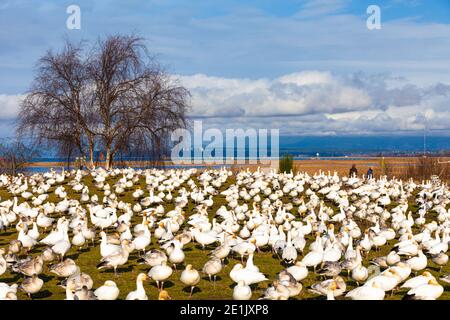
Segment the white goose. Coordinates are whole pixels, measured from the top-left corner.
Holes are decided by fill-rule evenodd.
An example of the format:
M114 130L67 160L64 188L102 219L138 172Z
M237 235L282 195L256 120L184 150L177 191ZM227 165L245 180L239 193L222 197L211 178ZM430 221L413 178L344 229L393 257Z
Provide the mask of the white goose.
M62 232L62 239L56 242L51 248L54 253L59 255L62 262L64 256L69 250L71 248L71 244L69 240L68 232L67 227L64 227L64 228Z
M376 282L371 282L373 283L362 285L364 286L358 287L348 292L345 297L354 300L384 300L385 295L385 291L381 288L380 288L378 283Z
M252 296L252 291L249 285L245 284L245 282L243 281L239 281L235 287L233 289L233 300L250 300Z
M137 277L136 282L136 290L129 292L126 297L126 300L148 300L145 290L143 286L143 281L147 280L148 276L144 273L140 273Z
M419 286L420 285L427 284L431 279L435 279L433 275L430 272L426 271L422 273L422 275L417 276L406 281L401 287L402 288L412 289Z
M257 283L268 280L261 272L256 272L249 270L245 269L242 265L242 264L239 263L234 266L230 272L230 277L233 281L237 283L243 280L244 284L249 285Z
M103 285L95 290L94 293L98 300L115 300L118 298L120 291L115 282L110 280L106 280Z
M143 231L143 232L136 237L132 242L134 245L136 250L141 251L144 253L146 248L151 242L151 235L149 230L147 226L148 224L147 220Z
M159 265L155 265L157 266L152 267L148 273L148 275L151 279L155 280L159 291L163 290L164 283L172 274L173 270L164 262L163 262ZM161 287L159 284L161 281Z
M191 299L193 291L195 287L199 282L200 280L200 275L198 271L194 269L193 268L191 264L188 264L185 269L181 274L180 279L181 282L186 285L191 287L190 290L190 294L189 296Z
M286 271L290 273L294 278L297 282L299 282L306 278L308 275L308 271L307 267L302 263L304 262L297 261L296 264L287 268Z
M101 236L100 251L101 256L104 257L109 256L121 250L121 246L120 245L112 244L108 243L108 241L106 233L103 231L101 231L100 236Z
M419 300L435 300L441 296L444 291L444 288L440 285L438 283L435 279L430 279L426 284L422 284L412 289L407 292L406 299Z
M417 257L413 257L411 258L406 261L407 265L411 268L411 270L416 272L425 269L427 266L427 257L423 254L422 250L420 250L418 251L418 255Z
M324 251L321 245L314 249L316 250L311 251L305 256L304 257L301 262L307 267L313 267L315 272L317 265L318 265L323 261Z

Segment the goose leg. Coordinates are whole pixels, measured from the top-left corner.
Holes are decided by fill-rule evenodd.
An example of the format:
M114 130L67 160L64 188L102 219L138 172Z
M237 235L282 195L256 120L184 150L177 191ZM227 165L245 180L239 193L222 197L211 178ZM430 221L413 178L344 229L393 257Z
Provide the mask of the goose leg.
M395 291L395 287L394 287L391 292L391 298L393 296Z
M195 287L193 286L191 286L191 289L189 298L193 297L192 296L193 291Z

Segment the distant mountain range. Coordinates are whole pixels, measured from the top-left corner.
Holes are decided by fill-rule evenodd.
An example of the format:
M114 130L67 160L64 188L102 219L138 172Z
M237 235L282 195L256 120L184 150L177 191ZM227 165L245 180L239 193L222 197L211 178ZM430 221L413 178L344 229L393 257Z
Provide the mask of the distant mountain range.
M387 156L400 155L412 155L423 154L424 150L424 136L319 136L281 136L279 150L280 155L289 154L293 155L297 158L318 156L325 157L360 156L364 155L371 156L383 155ZM425 147L427 153L450 153L450 137L440 136L427 136ZM57 161L64 162L68 159L56 155L56 152L49 150L41 150L39 157L32 160L36 162L50 162ZM143 159L131 156L122 158L125 160L130 160L134 159L141 160ZM96 153L96 158L100 158L101 150ZM250 151L246 146L246 155Z

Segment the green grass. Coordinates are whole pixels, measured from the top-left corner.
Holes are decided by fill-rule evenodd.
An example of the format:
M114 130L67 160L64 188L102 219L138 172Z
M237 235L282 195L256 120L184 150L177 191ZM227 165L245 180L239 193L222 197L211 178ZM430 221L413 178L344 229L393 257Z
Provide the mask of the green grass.
M124 299L129 292L135 289L136 276L141 272L148 272L149 267L143 264L138 264L138 252L132 253L127 264L119 269L119 277L115 276L112 270L97 270L96 266L100 260L99 237L94 246L91 245L80 250L72 247L66 256L75 260L81 271L89 274L94 280L94 289L102 285L104 281L109 280L115 281L120 290L119 299ZM239 258L230 257L219 275L215 286L209 282L208 277L202 274L202 279L195 290L192 299L231 299L234 284L230 278L229 273L233 265L240 262ZM266 276L270 280L253 287L253 299L259 298L279 272L285 268L281 261L266 248L262 253L255 253L254 262ZM34 299L65 299L65 290L57 284L61 281L56 275L49 273L47 264L40 276L45 282L41 291L33 296ZM199 271L208 259L207 253L214 248L212 246L204 250L196 243L190 243L183 248L186 255L184 265L191 264ZM180 265L164 285L173 299L189 299L189 288L185 288L179 279L184 266ZM316 282L323 280L311 270L308 277L302 281L303 289L301 294L295 299L318 299L317 295L310 293L307 288ZM6 249L10 241L17 238L17 232L14 225L0 235L0 246ZM370 260L376 257L385 255L389 252L396 241L392 241L387 245L383 246L380 251L376 252L372 250L368 257L364 259L364 265L368 266ZM23 280L23 276L9 271L0 276L0 282L13 283L19 283ZM438 278L450 272L450 266L445 266L440 273L439 268L430 261L427 270ZM151 280L144 284L149 299L157 299L158 293L155 282ZM214 206L208 210L210 220L218 208L226 203L224 196L218 195L214 197ZM90 176L83 177L83 182L89 187L90 195L98 194L101 202L102 191L96 189ZM117 199L134 204L136 200L132 197L134 188L121 195ZM343 271L342 275L346 281L348 290L354 288L356 284ZM401 299L407 291L401 289L392 296L386 295L387 299ZM69 199L80 199L80 194L74 193L70 186L66 186ZM228 178L219 190L219 192L228 188L234 181L234 176ZM0 189L0 197L2 201L12 198L6 189ZM48 201L59 201L53 191L57 186L50 188ZM192 213L195 205L191 200L184 210L188 215ZM45 246L38 245L32 250L31 255L39 254ZM450 299L448 284L440 299ZM414 202L414 197L410 198L410 209L416 212L417 208ZM132 220L133 224L141 222L142 217L135 214ZM153 237L152 244L146 249L160 248ZM165 203L166 212L174 208L174 203ZM141 177L138 185L145 190L145 178ZM18 292L18 299L29 299L25 294ZM107 182L112 186L119 178L111 178ZM330 201L324 200L326 204L334 209L338 210ZM305 254L310 243L314 239L310 237L305 248ZM296 206L291 212L299 219ZM284 197L282 202L286 203L290 201L289 197ZM45 235L42 229L40 239ZM173 197L177 197L177 192L173 192ZM67 178L63 186L68 182ZM195 177L194 182L198 183ZM303 257L299 255L299 260Z

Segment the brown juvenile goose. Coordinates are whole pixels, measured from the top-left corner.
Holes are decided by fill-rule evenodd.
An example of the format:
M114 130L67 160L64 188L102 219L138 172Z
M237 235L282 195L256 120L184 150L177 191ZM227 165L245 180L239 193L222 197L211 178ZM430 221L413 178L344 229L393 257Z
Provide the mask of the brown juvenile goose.
M97 299L94 293L85 286L84 286L79 290L75 291L74 296L74 300L97 300Z
M16 254L20 252L22 248L22 242L21 244L20 240L11 240L9 244L8 251L8 253Z
M12 266L12 270L15 272L24 274L25 275L30 277L34 274L38 275L38 274L42 273L43 269L44 262L41 256L40 255L33 258L27 258L18 262L14 265Z
M91 277L91 276L86 273L80 271L79 267L77 267L77 271L66 279L62 281L61 280L60 286L64 288L67 286L73 291L80 290L85 286L90 290L93 286L93 281Z
M60 277L64 277L65 278L69 277L75 273L80 269L78 267L72 259L68 258L67 257L64 261L50 266L49 269L50 272L54 273Z
M40 291L44 283L45 282L41 279L35 274L34 273L31 277L27 277L21 284L19 287L19 289L27 294L30 299L32 298L31 295L36 293Z
M52 249L49 247L47 247L42 253L42 257L45 262L50 262L55 260L56 258L56 256Z

